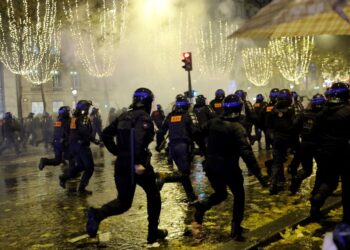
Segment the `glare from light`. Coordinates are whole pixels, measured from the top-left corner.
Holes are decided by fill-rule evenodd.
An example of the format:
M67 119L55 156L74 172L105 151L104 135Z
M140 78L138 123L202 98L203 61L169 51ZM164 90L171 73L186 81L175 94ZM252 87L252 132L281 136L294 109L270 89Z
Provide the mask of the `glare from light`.
M78 90L74 89L73 88L72 93L74 96L77 95L77 91Z
M145 2L144 9L145 15L151 17L154 15L160 15L167 16L168 12L170 8L170 0L146 0Z

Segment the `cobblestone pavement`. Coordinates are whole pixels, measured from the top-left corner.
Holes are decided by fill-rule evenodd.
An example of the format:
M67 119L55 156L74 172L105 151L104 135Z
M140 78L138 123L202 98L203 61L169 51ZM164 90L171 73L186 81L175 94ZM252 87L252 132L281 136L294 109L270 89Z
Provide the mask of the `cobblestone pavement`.
M100 206L116 197L116 192L113 176L113 156L106 151L94 147L95 171L88 188L94 192L92 196L82 198L73 192L69 192L59 187L58 178L65 166L55 167L46 167L42 172L37 169L38 158L46 153L38 151L18 157L11 155L0 157L0 249L75 249L80 246L86 249L106 248L111 249L142 249L146 248L167 249L218 249L230 240L229 235L232 210L232 195L226 201L207 212L204 223L203 235L199 238L184 236L186 226L192 221L193 211L186 203L184 191L179 184L165 184L161 192L162 198L162 209L159 227L168 229L169 235L165 241L151 245L146 245L147 226L146 199L145 195L141 188L137 187L134 201L131 209L124 214L106 219L100 226L100 243L96 245L93 241L85 239L72 243L78 236L85 235L86 209L91 206ZM246 209L243 227L253 230L297 209L308 206L308 194L312 185L313 177L303 184L303 191L294 196L290 196L287 190L276 196L270 196L267 189L261 188L255 177L248 177L246 166L242 162L241 166L245 176L246 198ZM211 191L201 165L201 158L196 156L192 177L196 191L202 199ZM165 155L154 153L153 164L157 171L168 172L173 170L166 164ZM256 154L262 167L265 160L270 157L270 153L264 150L260 152L254 148ZM69 186L74 186L75 182L71 182Z

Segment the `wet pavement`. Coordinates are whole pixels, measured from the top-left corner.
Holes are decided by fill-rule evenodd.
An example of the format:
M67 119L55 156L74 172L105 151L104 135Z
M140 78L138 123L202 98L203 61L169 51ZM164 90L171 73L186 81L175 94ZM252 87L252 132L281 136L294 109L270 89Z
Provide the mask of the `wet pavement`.
M103 248L110 249L142 249L146 248L165 249L219 249L229 242L230 225L232 210L232 195L226 201L207 212L201 237L194 237L183 236L187 225L191 223L194 211L187 205L183 188L178 184L165 184L161 192L162 198L162 210L160 220L160 228L167 228L170 234L165 241L151 245L146 245L147 225L146 198L142 189L137 187L134 201L131 209L122 215L111 217L103 221L100 227L100 243L96 244L91 240L75 238L85 234L86 209L91 206L98 207L115 198L116 193L113 175L113 156L107 152L94 147L95 172L87 189L94 191L93 196L83 197L63 189L58 184L58 177L61 173L64 166L55 167L49 166L42 171L37 170L38 157L46 155L38 149L34 152L17 157L13 155L0 156L0 249L74 249L78 248L91 249ZM309 192L312 186L313 177L309 178L302 186L302 191L295 196L290 196L287 190L276 196L270 196L267 189L261 188L255 177L248 177L246 166L242 162L241 166L245 176L246 198L246 210L243 226L250 230L254 230L273 221L301 208L308 207ZM192 178L198 195L203 198L211 191L201 165L202 158L196 156ZM154 153L153 164L156 170L163 172L169 172L173 170L167 165L165 155ZM270 153L264 150L260 152L254 148L256 154L262 167L265 159L270 158ZM309 239L314 242L311 249L315 246L319 247L322 243ZM270 249L284 249L280 247ZM74 186L75 182L68 184ZM253 241L257 239L246 239Z

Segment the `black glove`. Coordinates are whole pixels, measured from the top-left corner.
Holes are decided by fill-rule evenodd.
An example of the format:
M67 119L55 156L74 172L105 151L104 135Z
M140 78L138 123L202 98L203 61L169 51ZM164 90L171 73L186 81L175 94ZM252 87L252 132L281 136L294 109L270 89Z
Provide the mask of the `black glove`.
M155 148L156 151L160 153L161 151L160 145L157 145Z
M258 175L260 176L257 176L258 181L259 181L262 186L262 187L267 188L268 186L268 176Z

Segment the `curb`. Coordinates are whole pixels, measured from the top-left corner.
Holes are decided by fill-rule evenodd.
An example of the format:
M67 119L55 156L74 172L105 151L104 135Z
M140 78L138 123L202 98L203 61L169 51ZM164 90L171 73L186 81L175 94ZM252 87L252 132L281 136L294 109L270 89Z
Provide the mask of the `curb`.
M278 240L281 238L280 233L288 227L294 227L300 224L303 225L310 223L309 212L309 208L305 208L293 212L282 217L266 225L249 232L245 234L247 240L243 242L234 241L232 240L225 244L219 249L226 250L238 249L241 250L251 250L268 245L268 244ZM333 209L341 206L341 197L337 196L332 196L327 199L327 201L320 211L324 214L328 212Z

